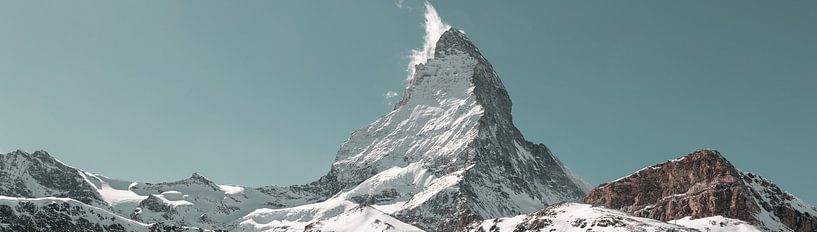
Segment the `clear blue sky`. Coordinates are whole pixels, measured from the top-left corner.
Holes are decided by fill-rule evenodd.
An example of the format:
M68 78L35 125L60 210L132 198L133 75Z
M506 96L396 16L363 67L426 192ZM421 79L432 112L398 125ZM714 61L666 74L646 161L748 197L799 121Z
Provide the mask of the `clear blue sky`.
M387 91L403 92L408 51L422 45L422 3L408 0L399 9L393 1L311 1L0 1L0 150L46 150L71 165L117 178L154 182L177 180L198 171L218 182L255 186L271 184L285 185L309 182L326 173L338 147L354 129L362 127L388 111ZM497 69L513 99L515 123L530 140L548 145L567 165L596 185L704 147L718 149L739 168L764 175L812 204L817 203L817 74L817 1L570 1L528 1L512 5L502 1L443 1L434 3L445 21L465 31Z

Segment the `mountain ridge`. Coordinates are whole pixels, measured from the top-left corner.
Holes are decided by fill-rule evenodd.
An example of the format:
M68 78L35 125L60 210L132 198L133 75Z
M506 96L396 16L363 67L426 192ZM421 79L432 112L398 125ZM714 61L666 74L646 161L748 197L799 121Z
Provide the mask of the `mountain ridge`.
M594 188L560 161L546 145L528 141L513 123L511 98L494 68L464 32L442 23L430 4L426 3L426 44L412 59L409 83L402 98L391 111L352 133L339 149L327 173L315 181L300 185L249 187L219 184L198 173L177 181L150 183L114 179L66 165L44 151L29 153L18 151L0 155L0 196L0 211L0 231L30 230L35 231L65 230L74 231L359 231L715 231L817 231L817 209L803 202L762 177L740 171L715 150L701 150L678 159L645 168L633 174Z
M599 205L620 210L637 216L651 218L664 221L675 220L685 217L700 218L715 216L723 216L748 222L770 231L810 231L817 230L817 209L803 202L762 177L740 171L716 150L702 149L682 157L642 169L630 175L611 182L599 185L584 199L584 203Z
M511 101L501 81L489 63L461 31L449 27L438 40L432 57L417 65L408 92L395 109L366 127L355 131L339 150L335 161L327 174L312 183L284 187L270 186L255 188L218 185L196 172L189 178L173 182L147 183L114 180L100 175L65 166L57 175L70 176L86 191L93 193L99 206L135 221L214 229L263 230L289 230L331 220L363 205L377 211L363 210L362 213L382 212L389 217L429 230L454 231L481 219L525 213L560 201L579 201L591 186L567 168L543 145L528 142L513 124L511 116Z

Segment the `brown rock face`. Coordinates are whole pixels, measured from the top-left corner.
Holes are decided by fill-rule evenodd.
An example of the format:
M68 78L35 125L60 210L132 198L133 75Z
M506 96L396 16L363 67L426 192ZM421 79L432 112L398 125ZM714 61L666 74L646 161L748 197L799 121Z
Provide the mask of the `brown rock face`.
M766 180L752 174L741 173L728 161L715 150L699 150L687 156L643 169L634 174L597 187L584 199L585 203L603 206L624 211L637 216L666 221L678 219L685 217L700 218L719 215L730 218L740 219L770 230L784 226L795 231L815 231L817 218L814 214L817 209L802 202Z
M620 209L638 216L651 218L666 221L690 216L697 218L719 215L751 222L755 220L752 216L758 209L744 191L744 187L740 179L740 174L731 164L715 151L707 150L701 150L681 159L646 168L632 175L611 183L602 185L593 190L585 199L585 203L603 205L609 208Z

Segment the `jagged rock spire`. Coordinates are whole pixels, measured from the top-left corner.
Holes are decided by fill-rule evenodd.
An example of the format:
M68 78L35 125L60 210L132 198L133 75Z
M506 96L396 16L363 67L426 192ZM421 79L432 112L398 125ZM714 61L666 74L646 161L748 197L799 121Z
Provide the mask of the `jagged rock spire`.
M435 52L434 57L437 58L443 57L447 55L461 53L465 53L475 58L484 59L478 49L467 37L464 32L456 28L452 27L445 31L437 41L435 48Z

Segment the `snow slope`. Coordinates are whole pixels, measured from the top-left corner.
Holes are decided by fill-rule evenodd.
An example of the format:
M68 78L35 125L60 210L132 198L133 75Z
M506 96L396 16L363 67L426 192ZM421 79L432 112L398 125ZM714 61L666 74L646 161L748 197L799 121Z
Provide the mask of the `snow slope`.
M42 198L17 198L0 196L0 231L37 231L44 227L54 230L71 231L90 231L98 229L108 231L149 231L149 225L133 221L99 208L87 205L81 202L67 198L56 198L52 197Z
M373 208L364 206L360 206L350 209L339 215L328 219L323 220L307 225L306 231L348 231L352 232L357 231L388 231L403 232L422 231L421 229L402 222L382 212Z
M712 217L693 219L687 217L677 220L670 221L669 223L675 224L708 232L759 232L763 230L752 225L750 223L735 219L728 218L721 216L714 216Z
M141 222L150 223L163 223L182 226L189 226L213 229L223 229L228 230L233 228L236 220L259 208L265 208L274 205L275 199L271 196L263 193L256 189L229 185L218 185L201 175L194 173L190 178L174 182L158 183L141 183L125 181L113 180L100 175L84 172L89 182L93 183L99 193L116 213Z
M769 180L755 174L746 172L741 172L742 178L744 184L750 189L749 193L759 207L759 211L756 216L759 222L758 227L770 231L778 231L783 232L794 231L795 224L803 224L804 219L810 217L811 221L812 229L817 230L817 212L817 208L808 204L791 194L783 190ZM785 215L789 218L780 218ZM799 228L802 230L808 228Z
M423 231L416 227L400 221L385 213L369 206L361 205L338 198L318 203L283 209L260 209L242 219L237 231L308 231Z
M631 216L620 211L578 203L566 203L551 206L534 213L523 215L486 220L471 227L470 231L498 232L525 231L550 231L571 232L604 231L614 232L637 231L651 232L656 231L677 231L746 232L759 232L760 230L742 221L720 217L705 218L693 220L687 218L671 222L663 222L656 220Z
M322 224L322 228L332 228L332 224L325 224L327 222L342 220L333 218L349 218L360 213L349 214L350 210L366 207L367 211L377 211L379 216L375 219L386 222L399 220L388 215L404 210L412 209L425 202L431 197L443 190L458 183L461 178L462 172L457 172L441 177L435 176L419 164L413 164L403 168L393 167L370 178L349 190L338 194L327 200L322 202L287 208L271 209L260 209L253 212L241 219L240 228L244 231L260 230L265 231L296 231L303 230L306 226Z

